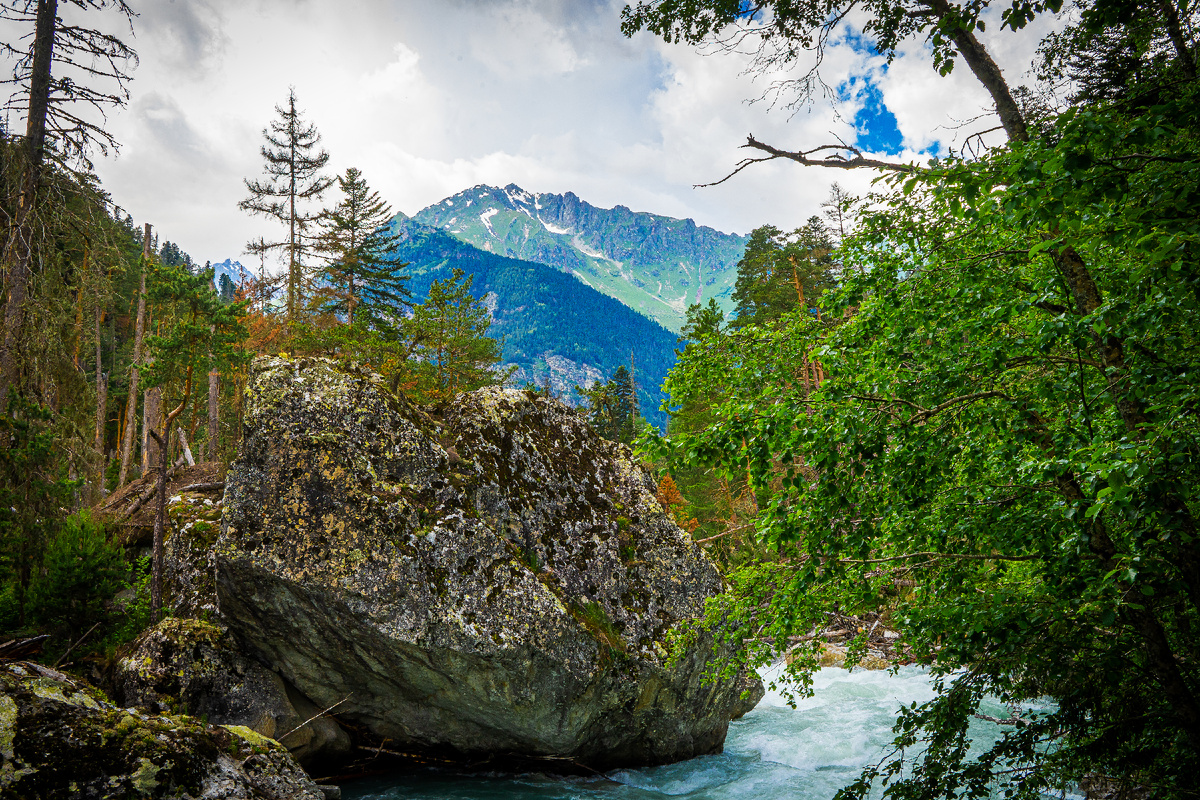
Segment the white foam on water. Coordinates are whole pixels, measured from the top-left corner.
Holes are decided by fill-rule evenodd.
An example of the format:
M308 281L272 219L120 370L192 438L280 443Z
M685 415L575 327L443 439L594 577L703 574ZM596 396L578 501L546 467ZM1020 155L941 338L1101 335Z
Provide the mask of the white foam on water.
M730 725L724 753L653 768L616 770L602 777L568 778L539 775L501 776L459 776L431 773L358 783L344 788L346 800L571 800L652 800L656 798L693 798L697 800L825 800L857 777L863 767L882 759L895 735L891 730L900 707L933 699L932 679L920 669L905 666L896 673L828 668L813 674L814 697L799 699L794 710L780 691L769 691L756 708ZM762 671L767 684L779 675L779 667ZM981 743L986 744L993 738L989 733Z

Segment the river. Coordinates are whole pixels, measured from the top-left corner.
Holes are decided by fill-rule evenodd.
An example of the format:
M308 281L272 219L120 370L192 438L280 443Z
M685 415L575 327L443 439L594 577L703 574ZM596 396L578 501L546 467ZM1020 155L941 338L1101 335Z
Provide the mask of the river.
M361 781L342 787L345 800L651 800L664 797L715 800L825 800L857 776L862 766L880 759L893 737L891 730L899 705L933 698L930 678L917 668L904 667L896 674L826 668L814 675L814 695L791 708L778 693L770 691L753 711L731 724L724 753L654 768L613 771L602 777L560 777L537 774L465 776L434 772L407 774L402 777ZM981 724L978 737L982 745L995 736L991 725ZM992 714L1005 714L1000 707L985 710Z

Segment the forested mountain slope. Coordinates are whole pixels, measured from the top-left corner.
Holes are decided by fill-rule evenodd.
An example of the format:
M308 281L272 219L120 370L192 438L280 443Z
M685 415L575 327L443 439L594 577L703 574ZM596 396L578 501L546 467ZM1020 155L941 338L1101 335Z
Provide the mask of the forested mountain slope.
M396 252L407 263L414 300L423 301L433 281L448 278L455 266L474 276L473 294L484 297L494 319L489 335L503 339L503 361L518 366L517 382L530 381L542 386L548 377L555 391L573 397L573 385L609 377L618 366L632 363L642 415L660 427L666 418L658 409L661 402L660 385L675 359L676 335L616 300L598 292L568 274L539 263L511 258L482 250L434 228L398 214L391 225L401 239Z
M603 210L581 200L574 194L532 194L512 184L502 188L479 185L423 209L413 218L474 246L502 255L545 264L575 275L579 280L676 332L682 327L688 305L714 297L727 311L732 309L731 298L738 264L748 237L724 233L684 220L635 211L621 205Z

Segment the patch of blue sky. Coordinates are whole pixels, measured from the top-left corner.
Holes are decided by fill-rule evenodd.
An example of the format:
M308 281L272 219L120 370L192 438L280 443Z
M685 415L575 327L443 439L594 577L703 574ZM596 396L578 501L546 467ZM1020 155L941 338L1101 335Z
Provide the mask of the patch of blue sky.
M887 73L888 65L872 40L855 31L845 31L837 43L846 45L875 63L870 65L862 72L841 83L837 89L840 101L854 103L859 105L852 122L856 133L855 146L864 151L877 154L898 155L904 151L904 138L899 128L897 118L887 106L878 83L878 77ZM942 148L940 142L933 142L923 153L935 156Z
M753 21L761 20L763 16L763 11L757 0L741 0L738 7L737 18Z
M856 134L855 146L866 152L896 155L903 151L903 136L900 131L896 117L886 106L881 90L869 77L855 76L839 86L839 93L843 100L854 101L860 104L852 121Z

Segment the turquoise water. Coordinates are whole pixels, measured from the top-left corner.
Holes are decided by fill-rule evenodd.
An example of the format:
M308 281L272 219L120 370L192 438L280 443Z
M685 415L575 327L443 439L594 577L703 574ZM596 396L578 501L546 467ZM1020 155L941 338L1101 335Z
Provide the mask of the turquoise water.
M431 772L357 782L343 787L343 797L359 800L490 800L497 797L520 800L651 800L655 798L698 798L724 800L828 798L856 777L863 766L881 759L893 737L891 730L899 706L933 698L930 678L921 671L910 666L895 674L825 668L814 676L815 696L799 701L793 710L779 694L769 691L759 705L742 719L731 723L724 753L654 768L613 771L602 777L559 777L539 774L468 776ZM978 735L980 745L994 738L993 726L982 725ZM995 715L1007 713L998 708L984 710Z

